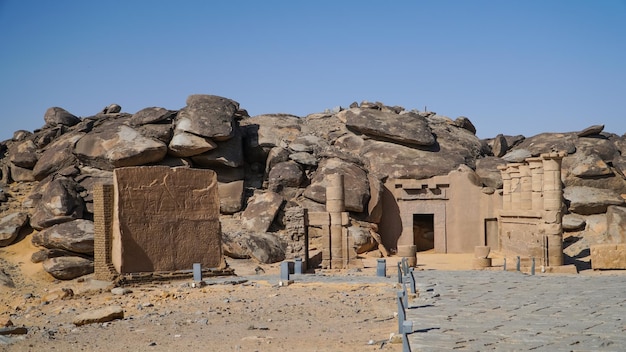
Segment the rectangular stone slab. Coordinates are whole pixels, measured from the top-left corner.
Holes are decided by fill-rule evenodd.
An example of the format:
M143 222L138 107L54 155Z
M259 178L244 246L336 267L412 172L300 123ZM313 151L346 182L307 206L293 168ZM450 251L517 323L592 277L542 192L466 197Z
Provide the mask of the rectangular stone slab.
M218 268L224 265L222 251L219 216L220 207L216 175L215 171L186 168L172 168L163 166L119 168L114 170L114 183L115 191L112 260L115 267L120 273L191 270L194 263L201 263L203 268Z

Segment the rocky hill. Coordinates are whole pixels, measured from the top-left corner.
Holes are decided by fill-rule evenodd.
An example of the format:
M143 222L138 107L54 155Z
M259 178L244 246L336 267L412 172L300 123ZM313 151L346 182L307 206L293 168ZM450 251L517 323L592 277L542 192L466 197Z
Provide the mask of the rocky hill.
M113 104L93 116L80 118L59 107L51 107L44 115L45 126L35 131L16 131L12 139L0 143L0 247L8 246L26 236L42 250L32 254L32 262L42 262L45 270L56 278L67 280L93 271L93 185L100 182L111 183L113 168L143 165L162 165L214 169L218 175L225 253L236 258L252 257L265 263L283 260L290 250L285 235L289 208L299 206L323 211L325 198L325 174L338 172L344 174L346 186L346 207L356 221L351 230L361 252L377 248L367 229L380 221L380 198L386 178L425 178L446 174L464 164L473 169L485 188L500 189L503 183L496 166L551 151L567 151L562 174L567 211L564 217L566 256L569 261L588 262L589 246L596 243L614 243L626 241L626 176L626 136L603 132L602 125L571 133L545 133L530 137L500 135L488 140L477 139L475 126L466 116L453 119L426 111L409 110L376 102L352 103L349 108L311 114L304 117L282 114L271 114L250 117L234 100L210 95L190 95L183 109L175 111L151 106L133 114L121 112L121 107Z

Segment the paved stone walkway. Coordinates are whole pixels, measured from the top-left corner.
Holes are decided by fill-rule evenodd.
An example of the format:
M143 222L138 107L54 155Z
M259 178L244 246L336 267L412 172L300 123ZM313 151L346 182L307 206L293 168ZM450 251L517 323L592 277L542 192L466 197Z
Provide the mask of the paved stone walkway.
M544 275L531 276L515 272L493 271L416 271L415 275L420 296L410 302L407 311L407 319L413 322L413 333L408 337L413 351L442 351L446 350L481 351L626 351L626 275L603 276L563 275Z

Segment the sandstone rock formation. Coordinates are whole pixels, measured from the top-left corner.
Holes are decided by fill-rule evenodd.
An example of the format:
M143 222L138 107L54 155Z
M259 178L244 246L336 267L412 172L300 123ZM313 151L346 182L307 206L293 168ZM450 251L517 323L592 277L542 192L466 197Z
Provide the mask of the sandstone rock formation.
M70 246L73 239L87 237L90 230L80 227L60 233L55 228L91 221L93 216L93 186L98 183L112 183L114 168L145 165L160 165L212 170L216 172L222 217L238 218L243 229L224 231L224 253L237 257L253 257L265 263L285 258L287 224L283 215L287 208L298 207L316 211L324 211L326 175L343 173L346 187L345 204L352 217L364 221L363 228L378 224L384 211L381 199L388 195L383 184L388 179L421 179L445 175L463 165L476 171L478 183L491 193L503 188L498 165L553 151L568 152L562 163L562 179L567 207L563 223L568 239L567 255L573 258L588 253L590 245L598 243L620 243L625 241L623 224L626 188L626 137L606 132L601 124L578 132L543 133L532 137L499 135L490 140L480 140L476 135L476 127L466 116L453 119L430 112L410 111L376 102L353 103L348 110L340 108L303 117L286 114L269 114L250 117L233 99L210 95L191 95L179 111L150 106L133 114L124 113L119 105L112 104L94 116L79 118L58 107L50 108L44 115L45 126L33 132L16 130L12 139L0 143L0 187L10 196L0 197L1 220L18 212L27 214L34 229L42 232L33 235L33 241L48 248L35 258L58 277L69 277L88 270L92 250ZM7 187L14 184L32 185L32 191L21 204ZM360 251L376 247L365 231L352 230L359 235ZM9 245L16 235L2 234L2 244Z

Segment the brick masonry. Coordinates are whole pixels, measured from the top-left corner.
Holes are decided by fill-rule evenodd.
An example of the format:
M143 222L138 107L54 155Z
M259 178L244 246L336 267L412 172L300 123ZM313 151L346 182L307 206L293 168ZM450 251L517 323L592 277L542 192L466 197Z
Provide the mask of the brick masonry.
M96 184L93 191L94 203L94 267L95 271L94 276L97 280L109 281L114 279L118 274L112 263L111 256L111 244L112 238L111 234L113 214L113 200L114 188L112 184Z

